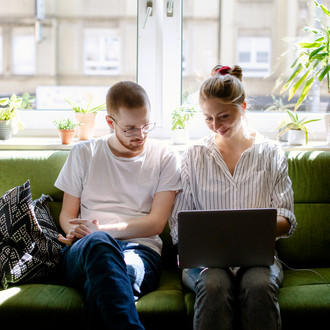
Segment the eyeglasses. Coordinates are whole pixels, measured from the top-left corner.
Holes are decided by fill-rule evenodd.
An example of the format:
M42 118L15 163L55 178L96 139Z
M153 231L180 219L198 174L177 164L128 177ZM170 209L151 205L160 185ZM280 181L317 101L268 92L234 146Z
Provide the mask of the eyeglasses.
M115 120L114 118L110 116L110 117L118 126L124 133L126 137L130 137L135 136L138 132L140 130L144 133L142 134L147 134L154 128L156 123L149 123L139 128L130 128L125 130L121 127L119 125Z

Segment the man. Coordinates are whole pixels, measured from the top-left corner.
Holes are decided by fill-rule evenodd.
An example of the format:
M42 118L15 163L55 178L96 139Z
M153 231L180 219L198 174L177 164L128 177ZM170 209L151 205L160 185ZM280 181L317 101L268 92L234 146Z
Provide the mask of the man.
M147 139L148 133L153 129L155 124L150 122L150 102L144 89L136 83L125 81L116 84L110 88L106 96L107 112L106 121L114 131L113 135L80 143L74 146L54 185L65 192L60 217L60 224L66 236L60 236L60 240L68 245L62 251L62 265L65 276L70 284L83 290L84 313L87 329L144 329L138 318L135 302L138 298L157 287L161 270L160 256L162 243L158 235L162 232L172 208L176 192L181 188L178 158L166 147L161 147Z

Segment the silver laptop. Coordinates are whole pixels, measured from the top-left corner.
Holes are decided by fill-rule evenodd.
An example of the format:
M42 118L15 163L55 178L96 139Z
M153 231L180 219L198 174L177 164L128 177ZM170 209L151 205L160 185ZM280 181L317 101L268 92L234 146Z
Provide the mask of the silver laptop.
M180 268L213 267L220 267L269 266L273 264L274 260L276 233L276 225L277 211L273 208L265 209L214 210L205 211L201 210L185 211L180 211L178 215L178 264Z

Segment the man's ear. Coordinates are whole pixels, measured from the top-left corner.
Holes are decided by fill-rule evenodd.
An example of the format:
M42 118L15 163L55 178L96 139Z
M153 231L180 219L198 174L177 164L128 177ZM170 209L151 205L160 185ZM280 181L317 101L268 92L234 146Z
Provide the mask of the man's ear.
M106 115L106 119L107 123L110 128L114 129L114 127L113 122L114 122L112 118L111 119L110 115Z

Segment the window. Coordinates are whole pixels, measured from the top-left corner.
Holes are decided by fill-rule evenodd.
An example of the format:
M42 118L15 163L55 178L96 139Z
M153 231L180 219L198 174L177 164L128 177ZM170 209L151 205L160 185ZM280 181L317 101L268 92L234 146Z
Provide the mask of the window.
M86 29L84 32L84 73L91 75L103 75L112 74L110 75L120 74L121 56L121 47L120 38L116 30L108 29L101 30L99 29Z
M275 126L262 111L272 101L271 94L279 95L279 88L274 93L274 87L279 78L288 71L288 59L281 56L287 47L283 39L288 36L293 40L297 37L302 21L312 18L313 0L286 1L264 0L234 0L230 1L210 0L173 0L173 12L168 12L168 0L152 0L152 15L147 16L148 0L77 0L73 1L63 0L50 1L38 0L14 1L0 0L2 15L0 22L0 97L9 96L12 92L21 95L26 92L36 96L36 111L22 112L22 119L27 128L19 134L30 135L57 134L52 120L74 115L63 98L68 97L78 102L91 95L96 100L104 100L105 91L112 85L121 80L137 81L146 89L152 104L152 120L158 124L151 133L153 137L170 138L171 111L182 102L198 103L198 91L202 82L210 76L211 69L217 64L232 66L236 64L242 66L246 93L256 111L255 118L262 132L270 125ZM197 115L193 120L190 137L198 138L208 133L201 121L201 116ZM102 113L97 120L98 129L97 135L107 133L108 129ZM329 98L325 86L321 86L322 98ZM264 124L265 119L269 125Z
M22 33L21 29L17 29L14 34L12 41L12 60L13 66L12 68L13 74L20 75L33 75L35 72L35 41L34 34L27 35Z
M237 41L237 63L242 67L243 71L247 77L265 77L270 74L271 64L271 39L266 37L239 37Z

